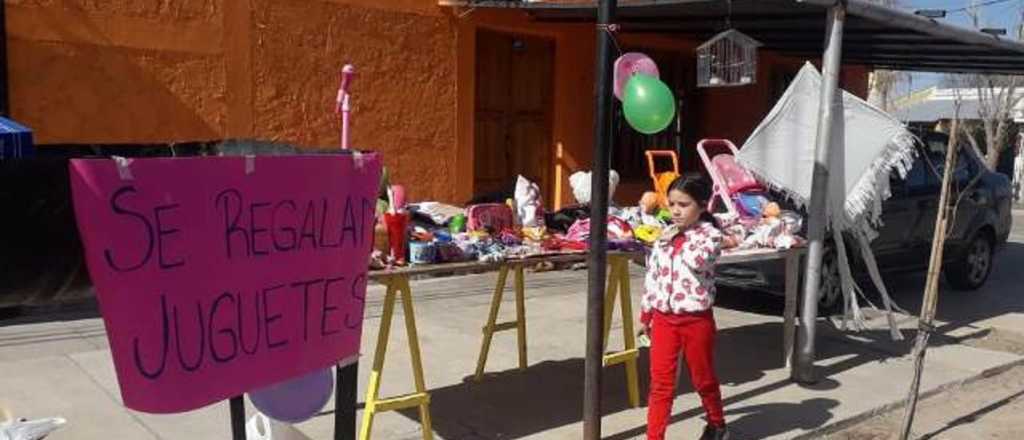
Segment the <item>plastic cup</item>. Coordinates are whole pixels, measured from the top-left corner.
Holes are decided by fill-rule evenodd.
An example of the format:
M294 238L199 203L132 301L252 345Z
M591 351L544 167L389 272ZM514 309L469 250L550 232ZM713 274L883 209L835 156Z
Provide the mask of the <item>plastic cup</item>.
M406 212L398 213L384 213L384 219L387 230L391 259L400 265L405 263L406 259L407 229L409 221L409 214Z

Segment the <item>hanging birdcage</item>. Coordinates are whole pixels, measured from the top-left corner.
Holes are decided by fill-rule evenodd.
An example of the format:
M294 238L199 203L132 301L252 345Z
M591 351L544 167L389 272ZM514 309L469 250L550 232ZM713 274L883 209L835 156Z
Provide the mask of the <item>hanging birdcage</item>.
M716 35L697 48L697 87L720 87L748 85L756 82L758 48L762 46L760 42L734 29L730 29Z

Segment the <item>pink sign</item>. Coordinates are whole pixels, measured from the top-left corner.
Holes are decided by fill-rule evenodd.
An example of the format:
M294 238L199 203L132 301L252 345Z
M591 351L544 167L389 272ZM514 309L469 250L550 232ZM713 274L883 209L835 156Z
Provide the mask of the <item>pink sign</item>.
M368 257L372 247L375 204L381 170L379 154L329 155L137 159L120 166L113 160L72 160L70 167L75 213L106 328L124 404L133 409L155 414L187 411L337 363L354 360L359 352L367 277Z

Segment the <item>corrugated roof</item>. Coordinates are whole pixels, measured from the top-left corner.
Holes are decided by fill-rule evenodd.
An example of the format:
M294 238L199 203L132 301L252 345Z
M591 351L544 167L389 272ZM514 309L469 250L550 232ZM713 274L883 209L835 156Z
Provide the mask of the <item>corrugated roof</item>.
M975 31L862 0L846 0L847 10L843 43L843 62L896 70L1024 74L1024 43ZM823 49L826 9L834 0L627 0L619 2L616 21L622 32L674 34L699 41L703 41L728 28L728 24L763 43L765 49L805 58L821 57ZM596 1L528 1L444 0L440 4L488 8L516 8L526 11L538 22L594 22L596 14Z

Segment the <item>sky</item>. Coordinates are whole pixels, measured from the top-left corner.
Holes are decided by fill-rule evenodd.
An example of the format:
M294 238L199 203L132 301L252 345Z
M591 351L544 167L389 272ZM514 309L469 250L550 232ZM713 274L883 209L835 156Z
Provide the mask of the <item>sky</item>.
M996 1L1001 1L990 5L979 6L980 12L980 23L982 27L1003 28L1007 30L1006 38L1016 38L1018 28L1021 18L1021 12L1024 7L1024 0L975 0L980 4ZM921 9L943 9L950 11L945 18L940 20L963 27L972 27L970 15L966 12L952 12L952 11L970 6L972 0L897 0L898 6L911 11ZM912 91L919 90L935 85L942 79L942 74L920 73L913 73L908 84L904 84L897 92L897 96L906 94Z

